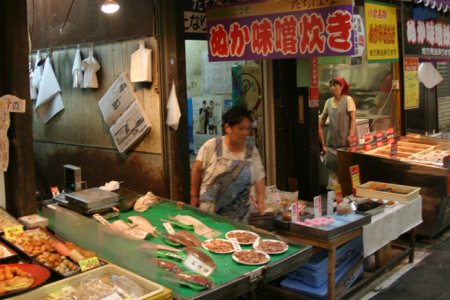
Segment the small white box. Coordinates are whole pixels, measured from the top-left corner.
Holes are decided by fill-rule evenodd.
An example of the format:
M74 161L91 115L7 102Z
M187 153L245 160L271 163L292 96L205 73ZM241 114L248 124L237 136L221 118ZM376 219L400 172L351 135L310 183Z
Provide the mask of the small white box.
M48 226L48 219L44 217L40 216L36 214L34 214L30 215L21 217L18 219L20 223L24 225L27 229L40 226L40 227L44 227L44 228Z

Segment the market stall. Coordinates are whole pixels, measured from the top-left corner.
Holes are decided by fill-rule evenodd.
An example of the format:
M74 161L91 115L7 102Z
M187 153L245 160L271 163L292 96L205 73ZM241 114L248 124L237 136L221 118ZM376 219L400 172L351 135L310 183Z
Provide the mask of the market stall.
M332 214L338 220L334 226L327 225L316 228L291 223L287 226L279 221L277 233L299 242L314 246L316 253L307 264L288 274L286 278L264 286L266 292L275 295L283 295L284 299L294 299L301 295L316 298L323 298L332 299L346 297L360 289L383 273L399 264L404 258L409 257L409 262L413 262L414 252L414 230L422 221L421 213L422 207L422 198L417 195L412 198L402 202L398 201L382 200L386 203L364 212L357 211L346 215ZM373 254L375 255L375 268L369 272L362 274L363 266L363 259ZM402 245L395 243L396 239L406 232L411 232L409 245ZM382 259L380 250L388 248L389 253L388 257ZM358 202L366 204L367 198L359 197L350 197ZM359 204L356 209L363 209ZM327 251L321 253L321 249Z
M338 149L338 175L344 194L352 194L352 186L349 168L354 165L359 165L361 182L378 181L420 187L420 194L422 198L422 213L423 223L417 227L417 234L429 237L433 237L450 224L450 214L448 196L448 169L444 164L444 159L450 152L450 145L447 141L424 137L417 138L401 137L397 143L397 154L391 158L390 146L385 144L379 148L372 146L370 151L363 151L351 152L344 149Z
M254 227L231 221L220 216L206 213L190 206L168 200L162 199L160 203L144 212L128 211L107 219L108 224L112 224L117 221L130 222L131 217L142 217L156 227L155 236L150 236L143 240L132 239L110 230L107 225L103 225L92 219L56 205L43 209L43 214L49 218L50 227L57 235L93 250L106 260L160 284L172 290L175 298L180 299L211 299L215 297L223 299L229 299L246 293L256 288L259 284L271 281L291 271L306 262L310 256L312 251L311 247L296 243L271 233ZM267 260L256 262L248 262L235 256L239 251L234 250L219 252L208 251L204 242L213 239L222 239L226 240L230 233L237 230L242 232L251 233L258 237L260 247L265 240L281 241L287 247L263 256ZM198 248L203 254L212 259L213 265L209 264L208 259L199 258L192 264L187 262L189 255L188 250L184 253L165 251L166 247L174 248L174 241L167 243L167 224L162 223L170 223L175 232L187 231L193 234L193 229L174 220L175 216L188 216L200 221L211 235L207 237L195 234L202 244ZM192 274L193 269L203 275L196 278L206 284L202 287L190 285L180 279L177 272L170 272L156 266L155 261L162 258L166 261L170 261L185 274ZM241 250L254 250L255 245L253 240L251 243L240 243ZM187 255L184 259L172 259L178 255ZM212 273L207 269L212 268Z

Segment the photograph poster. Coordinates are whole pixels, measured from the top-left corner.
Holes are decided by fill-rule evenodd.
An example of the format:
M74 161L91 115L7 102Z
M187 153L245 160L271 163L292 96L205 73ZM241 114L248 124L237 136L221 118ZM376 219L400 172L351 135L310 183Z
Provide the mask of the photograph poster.
M221 96L213 95L204 95L202 96L192 97L193 124L192 126L195 148L196 153L203 143L209 139L216 136L222 136L222 126L221 126L223 110L223 101Z

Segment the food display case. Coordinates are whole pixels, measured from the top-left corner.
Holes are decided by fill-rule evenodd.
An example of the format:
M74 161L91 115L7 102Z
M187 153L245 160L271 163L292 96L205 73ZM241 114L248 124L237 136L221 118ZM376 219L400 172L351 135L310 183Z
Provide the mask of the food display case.
M422 198L422 213L423 223L417 227L416 233L423 236L432 237L450 224L449 185L450 181L449 170L446 164L447 158L450 153L450 143L446 140L424 137L400 137L397 142L397 155L391 159L390 144L367 151L359 150L355 152L351 152L346 149L339 149L337 157L338 161L338 175L344 194L352 194L352 186L349 168L354 165L359 165L361 180L363 184L370 181L376 181L420 188L420 194Z
M94 219L73 212L57 205L43 208L43 215L49 219L49 227L54 230L56 235L96 252L101 257L108 261L172 290L175 299L231 299L255 289L261 283L266 283L276 279L297 268L307 262L312 253L312 248L279 236L264 230L227 219L215 214L210 214L186 204L165 199L161 199L160 203L144 212L137 212L133 210L123 212L101 224ZM186 284L180 280L180 272L175 270L181 269L183 274L191 275L192 266L186 257L179 260L173 257L174 253L164 252L166 247L176 247L174 238L168 239L168 222L176 232L186 231L191 235L195 232L185 224L173 220L177 216L186 216L194 218L211 230L212 236L195 235L200 241L202 245L194 247L213 260L212 272L206 268L202 269L203 276L196 278L205 284L203 288ZM264 260L253 263L245 262L236 254L238 250L219 253L208 251L211 239L225 240L230 237L232 232L242 232L251 232L259 237L259 243L241 243L240 247L243 252L258 252L265 243L273 245L285 245L281 248L262 254ZM134 217L141 217L150 222L152 227L157 227L153 232L155 236L149 235L143 240L129 238L110 229L108 225L116 222L127 223ZM154 262L160 260L162 254L165 262L170 261L169 266L171 272ZM189 257L188 248L179 248Z

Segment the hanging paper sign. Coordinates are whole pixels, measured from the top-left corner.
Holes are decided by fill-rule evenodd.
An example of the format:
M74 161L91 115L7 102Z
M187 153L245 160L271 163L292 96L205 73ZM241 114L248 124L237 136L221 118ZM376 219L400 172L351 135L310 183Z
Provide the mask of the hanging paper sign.
M371 149L372 136L371 133L366 133L364 136L364 151L370 151Z
M386 131L387 144L390 144L394 142L395 140L394 132L394 128L390 127L392 128L388 128Z
M364 5L365 17L365 22L367 34L367 57L369 62L381 62L398 61L399 56L397 30L397 24L396 5L371 1L365 1Z
M383 135L382 131L377 131L375 135L376 144L376 148L382 147L383 145Z
M353 194L355 194L356 190L356 187L360 186L361 182L360 178L360 174L359 165L355 165L348 168L350 169L350 173L352 185Z
M279 205L281 201L281 197L280 196L279 191L275 185L268 187L269 193L269 198L272 202L274 204Z

